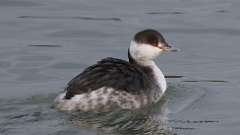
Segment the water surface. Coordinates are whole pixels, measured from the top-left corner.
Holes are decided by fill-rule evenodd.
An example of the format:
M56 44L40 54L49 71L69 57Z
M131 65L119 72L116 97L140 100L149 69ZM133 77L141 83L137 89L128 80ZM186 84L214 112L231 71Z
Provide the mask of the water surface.
M240 65L239 61L240 57L239 37L240 33L239 16L239 8L240 2L236 0L223 1L207 0L200 1L194 0L154 1L124 0L120 1L74 0L63 1L55 0L8 0L0 3L0 87L0 134L7 135L28 135L32 134L53 135L72 135L76 134L81 135L109 134L113 135L126 134L136 135L141 134L149 135L154 134L180 134L199 135L208 134L215 135L238 134L240 125L239 92ZM86 67L105 57L127 58L127 48L132 37L136 32L146 28L153 28L161 31L171 45L181 48L181 52L162 55L156 62L166 75L169 87L165 97L157 104L140 110L132 111L119 110L105 113L67 113L59 112L51 107L54 97L63 90L67 82Z

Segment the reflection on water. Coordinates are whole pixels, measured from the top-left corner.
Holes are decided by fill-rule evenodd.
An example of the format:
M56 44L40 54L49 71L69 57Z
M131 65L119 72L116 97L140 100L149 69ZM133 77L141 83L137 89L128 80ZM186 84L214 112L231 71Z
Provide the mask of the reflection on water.
M48 134L55 133L71 133L72 129L70 129L74 127L81 130L94 131L99 132L105 134L105 133L124 134L135 134L133 135L142 134L146 135L157 134L163 134L172 135L170 128L167 127L167 101L163 100L157 104L140 110L130 111L117 109L113 111L105 112L97 113L99 112L73 112L69 113L63 112L58 112L51 108L50 104L52 99L57 95L53 94L48 96L37 95L32 97L25 100L7 101L1 102L0 117L1 117L0 124L0 134L16 134L14 133L22 134L29 134L29 129L33 129L32 131L35 133L39 132Z
M163 100L156 105L138 110L131 111L127 110L119 110L117 109L113 111L109 112L95 113L77 112L71 115L71 120L74 125L75 125L86 128L101 130L105 132L112 132L118 134L123 134L121 135L129 134L138 135L142 134L146 135L157 134L164 134L171 135L171 129L167 127L167 102Z
M201 120L197 121L195 120L169 119L167 115L171 114L178 113L192 105L202 97L205 93L205 91L199 88L176 84L170 84L170 85L166 94L161 101L156 104L137 110L132 110L134 111L116 109L112 111L104 112L59 112L51 107L53 99L56 97L57 93L46 95L36 95L26 99L6 100L2 99L0 102L1 107L0 110L0 134L6 134L15 135L24 134L22 135L31 134L47 134L60 135L58 134L71 135L99 134L142 135L172 135L181 130L194 130L195 128L191 124L217 123L217 121L209 120Z

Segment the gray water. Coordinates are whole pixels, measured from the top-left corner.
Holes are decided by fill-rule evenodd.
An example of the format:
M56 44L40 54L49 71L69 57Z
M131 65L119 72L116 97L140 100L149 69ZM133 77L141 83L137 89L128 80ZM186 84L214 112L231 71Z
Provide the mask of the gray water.
M148 135L153 134L204 135L238 135L240 131L240 101L239 97L240 79L240 48L239 44L240 28L240 1L236 0L200 0L158 0L130 0L115 1L111 0L27 0L0 0L0 130L0 135L97 135L111 134L112 135L127 134L131 135L144 134ZM105 113L65 113L56 111L52 107L52 102L56 95L63 90L68 81L88 66L105 57L127 58L127 49L132 36L137 32L146 28L153 28L160 31L173 46L180 48L182 52L164 54L156 61L165 74L172 77L167 79L169 87L165 96L158 104L134 111L117 110Z

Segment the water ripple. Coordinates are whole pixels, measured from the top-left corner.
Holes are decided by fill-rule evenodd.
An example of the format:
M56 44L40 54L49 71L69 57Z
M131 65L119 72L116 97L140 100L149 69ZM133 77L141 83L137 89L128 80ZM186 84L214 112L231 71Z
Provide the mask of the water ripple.
M207 34L224 35L236 35L236 36L240 35L240 29L233 28L235 29L227 28L161 28L160 31L168 33L176 33L193 34Z
M16 18L29 19L70 19L85 20L100 21L121 21L121 19L120 18L112 17L97 17L81 16L71 16L73 17L69 16L19 16Z
M20 0L22 1L16 0L1 0L0 2L0 6L3 7L27 7L38 6L42 5L42 4L30 1L26 1Z

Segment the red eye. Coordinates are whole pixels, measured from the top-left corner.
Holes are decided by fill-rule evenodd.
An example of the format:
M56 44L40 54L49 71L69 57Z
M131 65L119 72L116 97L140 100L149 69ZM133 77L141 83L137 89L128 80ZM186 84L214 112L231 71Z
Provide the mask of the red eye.
M154 41L150 44L156 47L158 46L158 41Z

